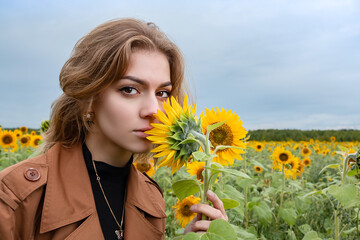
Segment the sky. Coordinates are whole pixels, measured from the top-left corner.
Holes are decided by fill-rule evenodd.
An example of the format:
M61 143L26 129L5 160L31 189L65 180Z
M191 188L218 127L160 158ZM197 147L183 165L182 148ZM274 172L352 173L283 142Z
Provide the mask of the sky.
M187 79L197 105L198 114L206 108L223 108L231 110L240 116L244 127L249 130L274 128L281 129L300 129L304 130L319 129L360 129L360 1L353 0L216 0L180 1L134 0L130 1L116 0L93 1L95 0L49 1L42 0L18 1L0 0L0 98L0 124L4 128L25 126L39 129L41 121L48 119L51 111L51 104L61 93L58 79L61 68L70 55L75 43L84 35L103 22L117 18L131 17L153 22L179 46L185 58Z

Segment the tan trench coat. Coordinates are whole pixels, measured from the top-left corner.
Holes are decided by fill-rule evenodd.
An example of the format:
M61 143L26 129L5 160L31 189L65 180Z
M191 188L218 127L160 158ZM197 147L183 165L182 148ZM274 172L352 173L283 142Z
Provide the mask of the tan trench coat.
M56 240L65 239L88 240L92 239L97 240L104 239L98 218L91 186L80 143L72 148L63 148L60 144L56 144L45 154L23 161L0 172L0 240L29 240L52 239ZM166 218L165 209L165 204L160 187L150 178L138 171L132 166L129 175L127 186L127 196L125 206L125 240L155 240L164 239L165 223Z

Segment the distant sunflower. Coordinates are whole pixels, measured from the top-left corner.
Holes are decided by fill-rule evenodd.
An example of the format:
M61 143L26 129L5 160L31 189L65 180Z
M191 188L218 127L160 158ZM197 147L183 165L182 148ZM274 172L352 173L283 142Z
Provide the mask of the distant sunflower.
M273 169L278 171L282 171L282 164L280 164L277 160L273 160L273 168L272 166Z
M23 126L19 128L20 132L21 130L23 134L26 134L28 132L28 128L25 126Z
M19 147L18 146L17 142L14 142L14 144L13 142L9 148L5 148L4 151L6 152L11 151L9 152L14 152L18 150Z
M183 228L198 214L196 213L191 211L190 208L191 206L196 204L199 203L200 199L199 197L195 197L192 195L183 199L182 201L178 200L177 204L172 207L173 208L175 209L175 219L178 221L182 228Z
M333 136L331 136L330 139L331 142L335 142L336 140L337 139Z
M134 165L138 171L141 171L139 172L143 173L145 172L148 176L152 177L154 175L155 171L153 165L154 167L154 162L155 161L151 160L147 162L144 161L140 162L138 162L134 163Z
M22 147L26 147L30 146L30 141L31 139L29 135L27 134L26 134L22 136L21 137L19 140L20 143Z
M239 147L237 149L233 148L227 148L216 152L217 156L212 160L226 166L234 164L234 159L243 160L240 154L244 153L243 149L245 149L246 145L244 141L246 137L247 131L242 125L242 121L240 120L238 115L234 113L229 110L216 108L216 112L214 109L208 110L210 109L205 108L205 114L203 113L200 114L202 122L203 133L206 134L207 128L210 125L220 122L226 121L223 125L211 131L209 135L209 139L212 145L212 150L214 150L217 146L222 145L226 145L230 146Z
M185 96L182 108L173 96L172 98L163 104L165 113L159 110L154 116L157 119L162 123L152 123L153 129L145 132L151 136L146 137L155 144L160 145L150 151L157 153L154 157L158 159L159 166L167 166L172 168L172 174L189 161L192 157L192 153L199 150L200 146L198 142L196 141L194 136L198 134L202 135L200 123L195 116L196 106L189 106L186 94Z
M187 172L192 176L196 176L198 180L200 180L202 183L204 180L204 178L202 174L205 166L205 163L203 162L194 161L194 162L188 164L187 167Z
M10 148L15 142L16 144L16 136L13 131L7 130L3 130L0 137L0 146L2 146L4 148Z
M40 142L42 139L43 138L39 135L33 135L35 136L31 136L30 143L30 144L33 148L37 148L40 144Z
M255 147L255 151L260 152L264 149L264 144L260 142L256 142Z
M305 167L307 167L311 165L311 161L310 158L306 158L302 160L303 163Z
M291 161L291 160L293 157L292 153L284 148L285 147L276 147L271 156L272 159L277 161L279 163L283 165L289 164Z
M311 150L309 148L305 147L304 146L301 150L301 154L304 156L308 156L311 155Z
M35 136L36 134L36 132L35 131L31 131L30 135Z
M259 166L254 166L254 168L255 172L260 173L262 173L263 170L264 169Z
M15 128L14 133L18 139L21 137L23 133L21 133L23 132L18 129L16 129Z

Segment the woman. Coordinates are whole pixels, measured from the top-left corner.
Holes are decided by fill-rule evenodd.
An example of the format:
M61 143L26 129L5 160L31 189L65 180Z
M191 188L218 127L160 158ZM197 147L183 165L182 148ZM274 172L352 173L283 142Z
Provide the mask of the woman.
M45 136L44 154L27 160L3 170L0 174L0 239L121 239L138 240L165 239L165 203L161 189L153 179L137 171L132 164L134 158L146 156L152 146L145 133L155 121L153 114L162 109L162 103L171 95L182 98L184 90L184 69L183 58L178 48L153 24L149 24L133 19L121 19L104 23L90 32L77 43L70 58L63 67L60 74L60 85L64 93L53 104L50 121L51 125ZM215 207L199 204L191 209L199 215L187 227L185 231L203 232L207 230L211 221L201 220L200 214L205 214L211 219L227 219L222 203L216 195L209 191L208 196Z

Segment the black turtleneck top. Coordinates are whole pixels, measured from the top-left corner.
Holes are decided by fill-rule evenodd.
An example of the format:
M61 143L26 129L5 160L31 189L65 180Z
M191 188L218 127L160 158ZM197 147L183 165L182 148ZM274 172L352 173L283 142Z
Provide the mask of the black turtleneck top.
M99 176L101 180L100 181L111 208L116 216L117 221L121 224L122 213L124 204L124 198L127 179L133 159L132 156L127 165L123 167L115 167L103 162L94 160L95 165ZM83 153L89 175L98 215L104 237L107 240L117 239L115 232L115 230L119 230L119 228L111 213L96 179L95 171L92 162L92 156L85 143L82 146ZM124 228L125 221L124 220L123 227Z

